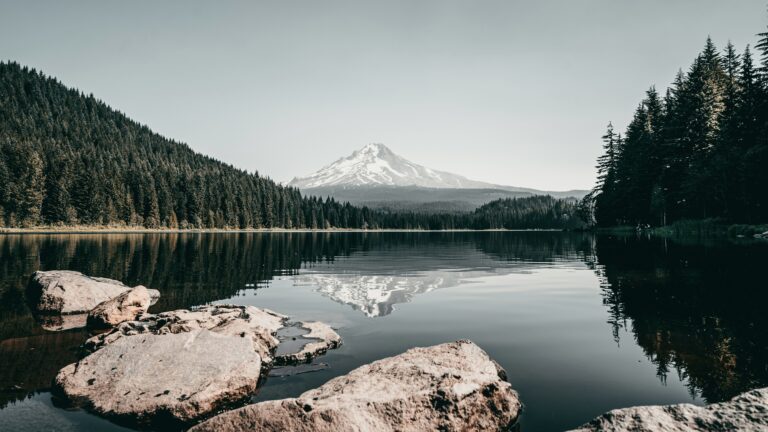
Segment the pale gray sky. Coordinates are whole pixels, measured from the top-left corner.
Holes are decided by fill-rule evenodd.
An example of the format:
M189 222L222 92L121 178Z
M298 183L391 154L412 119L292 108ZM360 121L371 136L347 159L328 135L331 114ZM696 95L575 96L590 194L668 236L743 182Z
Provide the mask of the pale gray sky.
M546 189L589 188L594 183L594 162L600 151L600 136L609 120L623 128L649 85L665 88L680 67L687 68L710 34L721 49L730 38L740 50L768 25L765 0L591 0L467 1L463 0L341 1L23 1L0 0L0 59L13 60L38 69L99 98L163 135L188 143L193 149L281 181L311 172L370 142L382 142L413 162L489 182Z

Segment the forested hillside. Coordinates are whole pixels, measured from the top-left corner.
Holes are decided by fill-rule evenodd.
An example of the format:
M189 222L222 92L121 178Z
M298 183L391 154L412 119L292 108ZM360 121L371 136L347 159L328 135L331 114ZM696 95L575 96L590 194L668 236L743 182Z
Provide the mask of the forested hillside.
M497 201L472 212L410 212L376 211L337 202L329 198L303 197L298 189L282 186L255 173L249 173L192 151L188 146L160 136L93 97L66 87L54 79L15 63L0 63L0 226L17 227L90 225L133 226L152 228L394 228L417 229L512 228L565 228L574 226L574 207L572 203L544 197Z
M474 213L474 226L480 229L523 229L536 228L547 229L560 228L573 229L583 227L584 223L578 215L576 199L559 199L548 196L533 196L520 198L502 199L491 202L480 207Z
M255 173L251 174L194 152L186 145L164 138L109 107L92 96L87 96L37 72L14 63L1 63L0 72L0 213L7 226L32 226L44 224L122 224L149 227L296 227L309 225L329 203L302 199L297 189L282 187ZM358 216L345 214L347 218Z
M480 230L491 229L576 229L584 227L584 222L579 216L578 206L575 199L560 199L549 196L533 196L519 198L499 199L488 203L471 212L442 213L388 212L382 210L372 213L378 226L411 229L476 229Z
M657 226L685 219L717 218L729 222L755 223L768 221L768 31L760 34L756 55L748 46L740 54L731 43L721 52L708 38L703 51L686 72L680 71L669 89L661 95L652 86L646 93L624 135L618 134L610 124L603 138L605 151L598 162L599 183L590 196L597 224L603 226L646 224Z

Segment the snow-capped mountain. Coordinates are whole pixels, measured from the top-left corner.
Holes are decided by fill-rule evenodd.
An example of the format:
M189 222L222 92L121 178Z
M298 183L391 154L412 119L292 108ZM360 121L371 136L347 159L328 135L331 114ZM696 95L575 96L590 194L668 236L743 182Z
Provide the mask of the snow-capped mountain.
M403 209L414 209L432 211L436 209L471 210L485 203L501 198L509 198L536 195L550 195L560 198L582 198L588 191L576 190L561 192L544 191L527 188L499 185L479 181L475 181L459 175L432 169L412 162L396 154L383 144L369 144L346 157L342 158L306 177L294 178L288 185L301 189L306 194L321 196L332 196L339 200L376 207L396 206ZM430 204L430 208L425 208L423 204Z
M393 152L383 144L374 143L368 145L306 177L293 179L288 185L304 189L327 187L393 186L414 186L430 188L479 188L496 187L492 184L469 180L463 176L435 170L409 161Z

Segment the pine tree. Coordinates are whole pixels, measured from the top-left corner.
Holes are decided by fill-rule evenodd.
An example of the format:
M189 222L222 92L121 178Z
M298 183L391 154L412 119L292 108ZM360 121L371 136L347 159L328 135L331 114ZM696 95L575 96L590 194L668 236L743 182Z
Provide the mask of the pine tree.
M71 165L65 162L49 168L45 186L45 195L42 206L42 215L47 223L56 224L72 224L76 223L76 212L72 204L69 191L71 179Z
M761 63L760 72L764 79L768 79L768 30L765 31L758 34L759 39L755 47L761 54Z
M594 212L598 221L602 221L605 225L613 224L616 219L615 208L616 170L616 166L618 158L618 140L613 125L609 122L606 132L602 137L604 153L598 160L597 168L598 172L598 182L590 197L594 197Z
M615 169L616 155L616 137L613 125L610 121L607 127L606 134L602 136L604 154L598 158L597 170L598 174L598 182L595 190L599 192L605 188L607 181L609 189L612 185L612 181L611 177Z

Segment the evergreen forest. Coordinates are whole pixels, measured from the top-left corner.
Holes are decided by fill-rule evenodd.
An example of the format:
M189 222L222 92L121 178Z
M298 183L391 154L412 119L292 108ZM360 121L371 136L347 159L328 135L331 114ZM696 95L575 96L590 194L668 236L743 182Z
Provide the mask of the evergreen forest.
M701 53L697 56L687 71L679 71L670 87L661 94L652 86L635 110L633 118L623 134L617 132L610 122L603 138L604 152L598 161L598 184L583 204L583 208L592 210L598 226L640 225L661 226L680 221L710 219L727 223L763 223L768 221L768 30L758 35L759 39L753 50L749 45L740 51L730 43L722 51L708 38Z
M135 227L157 229L254 229L263 228L308 229L348 228L365 229L487 229L574 228L581 225L574 202L539 196L495 201L470 212L443 212L375 210L338 202L333 199L302 195L298 189L283 186L255 172L248 172L195 152L185 144L160 136L94 97L70 88L36 70L11 62L0 63L0 227L61 227L84 226Z

